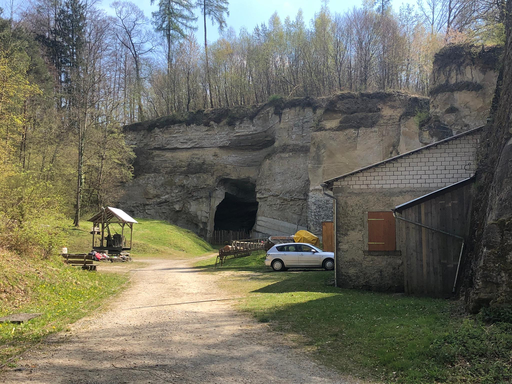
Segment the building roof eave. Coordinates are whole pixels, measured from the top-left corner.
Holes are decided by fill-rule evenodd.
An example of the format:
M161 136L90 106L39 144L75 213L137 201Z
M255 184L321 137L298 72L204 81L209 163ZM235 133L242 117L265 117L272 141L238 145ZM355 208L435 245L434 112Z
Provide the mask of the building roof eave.
M458 188L475 181L475 175L455 183L439 189L397 206L391 211L395 212L400 213L404 210L428 200L432 198L447 192L453 189Z
M342 175L327 180L322 183L322 186L327 189L332 190L334 183L335 182L347 177L364 171L399 159L436 146L459 138L473 133L482 129L485 126L480 126L482 127L475 128L450 137L436 142L396 156L387 159L364 167L358 169Z

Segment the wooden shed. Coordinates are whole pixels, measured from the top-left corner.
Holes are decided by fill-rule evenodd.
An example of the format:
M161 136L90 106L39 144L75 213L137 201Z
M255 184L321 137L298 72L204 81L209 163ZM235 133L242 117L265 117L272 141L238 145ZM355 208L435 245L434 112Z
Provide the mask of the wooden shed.
M131 250L133 238L133 224L138 222L119 208L108 207L103 209L87 221L93 222L93 228L91 232L92 236L92 248L98 251L116 255L122 252Z
M456 283L465 239L468 234L469 218L472 196L471 190L474 178L472 177L433 192L398 206L393 210L396 218L397 240L397 247L402 252L404 275L405 293L423 295L438 297L449 297L455 290Z

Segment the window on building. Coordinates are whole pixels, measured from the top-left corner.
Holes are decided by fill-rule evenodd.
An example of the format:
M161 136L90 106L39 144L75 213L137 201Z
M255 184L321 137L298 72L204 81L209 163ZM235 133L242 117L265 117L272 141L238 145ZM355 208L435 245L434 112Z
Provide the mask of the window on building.
M383 212L368 212L368 251L396 251L396 236L395 219L393 213L389 211L385 211Z

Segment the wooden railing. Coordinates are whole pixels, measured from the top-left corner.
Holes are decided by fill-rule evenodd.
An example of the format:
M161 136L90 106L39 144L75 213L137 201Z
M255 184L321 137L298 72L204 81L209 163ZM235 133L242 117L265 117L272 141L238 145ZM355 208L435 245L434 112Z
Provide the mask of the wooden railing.
M249 237L249 232L242 230L238 231L226 230L215 230L209 240L210 244L231 244L235 240L245 239Z

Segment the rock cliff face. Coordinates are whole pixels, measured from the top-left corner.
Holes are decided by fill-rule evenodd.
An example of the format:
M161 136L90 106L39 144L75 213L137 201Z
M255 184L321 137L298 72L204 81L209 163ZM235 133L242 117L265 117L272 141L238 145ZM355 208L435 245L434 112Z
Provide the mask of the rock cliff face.
M321 183L325 180L421 146L424 139L433 140L434 135L419 130L417 117L428 112L428 99L399 93L381 93L365 94L343 93L329 98L313 99L279 100L255 107L204 111L189 114L180 118L169 117L125 127L125 133L129 144L133 146L137 156L134 179L127 185L120 205L134 216L164 219L192 230L207 238L216 229L244 229L256 235L288 235L303 227L320 234L321 222L332 218L332 202L322 194Z
M496 83L501 47L479 48L467 46L450 46L436 54L429 110L429 99L395 92L343 93L332 97L312 99L275 100L264 105L200 111L182 116L172 116L124 127L127 139L134 148L137 156L134 180L126 186L121 206L136 216L164 219L194 231L208 239L215 229L252 231L254 235L288 235L305 228L320 235L322 221L332 220L332 202L323 195L321 185L323 181L453 135L486 124Z
M433 84L430 94L430 111L431 119L426 126L448 136L485 125L488 117L491 103L496 86L499 69L499 64L503 51L503 47L478 47L466 45L452 45L444 48L435 56L432 80Z
M490 312L495 320L510 321L512 303L512 139L512 1L507 1L506 16L507 40L501 67L500 80L496 89L490 121L485 129L478 155L480 160L477 169L476 190L471 219L471 230L467 249L465 256L463 291L465 295L468 310L475 313L483 307L491 307Z

